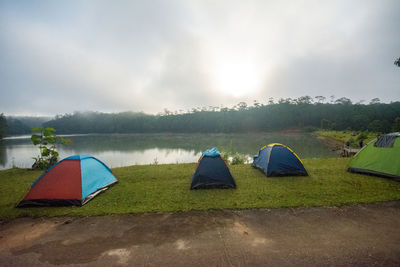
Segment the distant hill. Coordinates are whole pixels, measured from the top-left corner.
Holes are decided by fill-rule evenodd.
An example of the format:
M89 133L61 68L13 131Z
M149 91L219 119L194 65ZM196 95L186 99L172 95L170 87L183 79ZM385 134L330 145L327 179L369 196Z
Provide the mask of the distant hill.
M299 129L309 131L319 128L333 130L347 130L381 132L400 131L400 102L380 103L378 98L374 99L368 104L352 103L350 99L344 97L328 103L322 103L323 99L316 97L318 101L313 101L311 97L306 96L296 99L281 99L277 102L269 101L267 105L256 102L250 107L243 101L231 108L221 107L196 108L186 112L173 112L166 110L161 114L155 115L131 112L112 113L92 112L75 112L71 114L59 115L53 117L45 117L11 116L7 117L7 130L6 135L30 134L33 127L50 127L55 128L58 134L112 133L227 133L277 131L292 129Z
M275 103L270 103L266 105L259 104L249 107L244 101L232 108L210 108L194 109L190 112L182 113L166 111L164 114L152 115L141 113L126 112L122 113L80 112L58 116L54 119L44 123L44 127L52 127L56 129L58 134L83 133L160 133L164 132L173 133L216 133L220 132L227 133L272 131L291 129L301 129L309 131L319 128L326 129L383 132L400 131L400 102L385 103L353 104L348 98L342 98L332 103L313 103L306 96L295 100L288 99Z
M17 135L29 134L31 133L31 129L35 127L42 127L44 122L46 122L52 119L52 117L41 117L19 116L6 116L7 127L6 128L6 136Z

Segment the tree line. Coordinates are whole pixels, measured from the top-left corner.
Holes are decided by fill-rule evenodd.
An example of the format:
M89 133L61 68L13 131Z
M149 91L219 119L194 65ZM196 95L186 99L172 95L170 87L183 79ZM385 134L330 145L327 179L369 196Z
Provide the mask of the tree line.
M141 113L125 112L121 113L79 112L58 116L53 120L44 123L44 127L54 127L58 133L124 133L181 132L185 133L202 132L208 133L223 132L236 132L269 131L300 128L305 129L317 128L337 130L343 130L347 129L365 131L383 132L400 131L400 102L393 102L389 104L379 103L379 99L375 99L369 104L354 104L347 98L341 98L332 103L312 102L310 97L301 97L295 100L287 99L282 99L275 103L271 101L266 105L256 102L251 107L242 102L231 108L219 108L213 107L198 109L182 113L166 111L162 114L152 115Z
M8 136L16 135L31 134L31 129L37 127L41 127L42 124L52 119L52 117L41 117L19 116L6 116L2 113L0 116L0 139L7 135Z
M117 113L85 112L75 112L71 114L58 115L54 118L35 126L50 127L55 128L58 134L85 133L157 133L161 132L182 133L214 133L218 132L231 133L284 130L285 129L296 129L311 130L318 128L336 130L348 130L382 132L400 131L400 102L382 103L376 97L368 104L359 103L353 104L350 99L343 97L326 103L324 97L318 96L314 98L305 96L295 99L280 99L275 102L272 98L265 105L256 101L251 105L241 102L231 108L221 107L196 108L186 112L173 112L166 110L161 114L153 115L142 113L127 112ZM30 127L16 118L12 119L11 131L8 125L7 135L21 129L21 134L30 132Z
M7 126L6 119L3 113L1 113L0 116L0 139L2 139L6 134L6 130Z

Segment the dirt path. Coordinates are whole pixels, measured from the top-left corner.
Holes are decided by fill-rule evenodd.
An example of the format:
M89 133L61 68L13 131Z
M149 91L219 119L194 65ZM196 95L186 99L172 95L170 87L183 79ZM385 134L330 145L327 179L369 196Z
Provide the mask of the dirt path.
M0 225L0 265L4 266L83 265L99 266L122 265L171 266L241 266L270 265L274 266L299 265L400 265L400 201L374 204L326 208L287 208L264 210L223 211L128 215L77 218L63 217L44 219L21 218Z

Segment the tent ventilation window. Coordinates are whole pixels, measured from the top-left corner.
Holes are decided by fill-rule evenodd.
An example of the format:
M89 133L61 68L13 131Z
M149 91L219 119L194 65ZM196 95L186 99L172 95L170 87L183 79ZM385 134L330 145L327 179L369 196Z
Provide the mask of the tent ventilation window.
M374 146L377 147L393 147L394 142L397 137L400 136L400 133L390 133L392 134L388 134L380 136L376 142L375 142Z

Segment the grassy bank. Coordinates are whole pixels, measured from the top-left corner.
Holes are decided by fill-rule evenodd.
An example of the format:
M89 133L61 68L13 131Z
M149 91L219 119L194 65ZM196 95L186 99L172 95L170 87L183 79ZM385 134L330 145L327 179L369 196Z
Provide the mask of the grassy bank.
M317 137L329 139L333 141L338 145L342 146L345 142L351 139L356 140L359 133L353 134L353 131L343 131L323 130L319 130L314 133L318 136ZM365 132L366 136L366 139L364 140L364 144L366 144L372 140L377 137L377 134L373 132Z
M14 206L21 200L28 190L32 182L39 176L41 172L19 169L0 171L0 218L6 219L22 216L46 216L77 215L81 216L143 212L185 211L190 210L263 208L305 206L328 206L349 203L385 201L400 199L400 183L387 179L349 173L345 171L350 159L345 158L332 158L328 159L304 159L305 166L309 173L309 177L266 178L260 171L244 164L231 166L231 172L235 179L238 187L236 190L209 190L189 191L191 177L195 169L196 164L181 164L134 166L119 168L113 170L119 180L117 184L82 207L25 208L18 209Z

